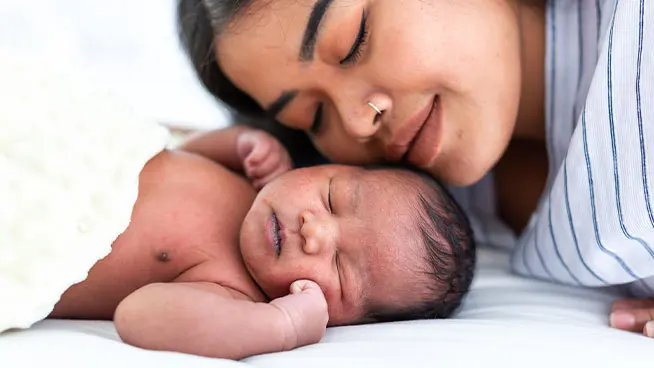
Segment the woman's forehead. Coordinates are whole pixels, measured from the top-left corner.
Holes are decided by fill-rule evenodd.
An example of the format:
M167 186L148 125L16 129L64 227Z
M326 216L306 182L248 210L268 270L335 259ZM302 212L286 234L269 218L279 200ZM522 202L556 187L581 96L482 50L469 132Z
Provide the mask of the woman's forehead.
M238 18L221 34L216 39L216 59L223 73L239 88L252 97L265 108L267 104L277 99L285 86L299 79L299 72L298 55L301 41L302 29L307 20L302 18L302 7L289 5L287 9L276 3L258 11L246 12ZM294 3L293 1L283 0L282 3Z
M264 46L277 46L294 41L288 36L300 34L306 25L311 7L303 3L313 3L313 1L302 0L282 0L268 1L256 0L249 6L232 19L219 35L219 41L227 40L250 41L256 41ZM298 45L301 40L297 40Z
M329 9L321 15L319 25L308 26L316 21L316 8L327 0L278 0L272 1L264 0L261 6L256 2L233 21L216 40L216 57L221 68L235 85L250 95L262 105L275 101L284 89L297 89L307 78L312 79L314 69L310 66L316 63L306 62L302 55L307 34L314 34L316 43L332 32L330 24L339 24L332 21L341 18L360 0L333 0Z

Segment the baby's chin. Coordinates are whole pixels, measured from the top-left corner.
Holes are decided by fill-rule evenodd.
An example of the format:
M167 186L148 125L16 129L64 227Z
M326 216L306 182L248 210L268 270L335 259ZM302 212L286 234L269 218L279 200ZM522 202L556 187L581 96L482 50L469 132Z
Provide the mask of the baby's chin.
M290 286L285 288L274 288L270 286L268 282L266 282L267 278L263 275L259 274L248 264L247 260L244 259L245 267L251 278L253 282L264 297L269 301L282 297L289 294Z

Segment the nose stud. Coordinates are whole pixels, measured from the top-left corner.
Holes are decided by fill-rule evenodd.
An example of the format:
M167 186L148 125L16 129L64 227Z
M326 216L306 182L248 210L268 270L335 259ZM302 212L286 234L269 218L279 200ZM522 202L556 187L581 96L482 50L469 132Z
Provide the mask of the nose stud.
M371 102L369 100L368 104L372 109L376 111L377 114L381 115L384 112L381 110L375 105Z

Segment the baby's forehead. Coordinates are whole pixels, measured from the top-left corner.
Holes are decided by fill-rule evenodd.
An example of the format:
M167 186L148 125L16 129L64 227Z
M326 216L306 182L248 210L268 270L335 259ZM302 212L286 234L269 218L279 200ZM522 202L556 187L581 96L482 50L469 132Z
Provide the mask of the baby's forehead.
M370 185L371 189L382 190L400 190L410 192L413 194L424 193L431 190L430 186L427 183L426 179L419 174L409 170L395 168L391 168L384 166L365 167L359 179L364 181Z
M368 169L359 177L361 188L362 209L370 213L360 215L365 218L366 226L373 227L367 230L374 232L377 237L378 245L369 255L373 257L379 253L385 254L387 259L378 259L378 266L388 269L390 263L413 270L418 269L424 272L425 256L423 246L424 241L421 230L426 226L427 207L420 197L431 197L430 188L422 183L421 178L412 172L382 168L378 169ZM384 283L385 277L380 277L380 283Z
M357 174L348 176L349 184L341 186L351 190L356 189L360 209L365 212L374 212L378 215L387 214L393 217L393 222L403 222L405 229L411 230L411 240L415 240L420 229L432 210L438 211L446 198L441 197L439 189L431 184L424 178L414 172L395 169L382 168L360 170ZM365 217L369 216L378 217L370 213L366 214L362 213L360 215Z

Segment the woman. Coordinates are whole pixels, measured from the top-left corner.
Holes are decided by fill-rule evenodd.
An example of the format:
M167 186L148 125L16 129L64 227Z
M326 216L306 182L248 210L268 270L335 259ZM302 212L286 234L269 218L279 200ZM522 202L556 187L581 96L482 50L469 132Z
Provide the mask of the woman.
M179 0L179 15L183 41L203 83L212 93L240 113L258 119L276 120L288 128L307 133L315 147L331 161L360 164L384 161L402 161L422 169L450 185L456 197L468 211L481 243L512 244L514 269L521 274L567 284L595 287L623 285L641 297L654 297L654 234L654 213L649 195L652 172L648 150L654 141L654 110L654 31L651 27L654 9L643 0L468 0L464 1L384 0L239 0ZM615 303L610 323L616 328L654 334L654 304L651 300L627 300Z

